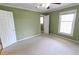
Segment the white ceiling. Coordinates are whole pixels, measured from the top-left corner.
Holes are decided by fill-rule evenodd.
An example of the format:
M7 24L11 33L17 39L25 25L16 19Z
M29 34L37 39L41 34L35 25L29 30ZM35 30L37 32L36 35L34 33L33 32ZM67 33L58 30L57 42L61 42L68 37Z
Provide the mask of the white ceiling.
M79 5L78 3L61 3L60 5L54 4L50 4L50 9L42 8L35 8L41 3L0 3L0 5L9 6L10 7L21 8L22 9L34 11L44 13L50 12L58 10L69 7L77 5Z

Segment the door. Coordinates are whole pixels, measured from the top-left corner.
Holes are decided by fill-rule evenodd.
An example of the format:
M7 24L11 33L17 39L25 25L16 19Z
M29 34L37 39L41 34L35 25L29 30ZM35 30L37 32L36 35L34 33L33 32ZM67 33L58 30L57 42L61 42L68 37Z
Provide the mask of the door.
M49 34L49 15L45 15L47 16L44 16L44 32L45 34Z
M12 12L0 10L0 36L3 47L3 48L7 47L12 44L16 42L16 37L14 24L13 13Z

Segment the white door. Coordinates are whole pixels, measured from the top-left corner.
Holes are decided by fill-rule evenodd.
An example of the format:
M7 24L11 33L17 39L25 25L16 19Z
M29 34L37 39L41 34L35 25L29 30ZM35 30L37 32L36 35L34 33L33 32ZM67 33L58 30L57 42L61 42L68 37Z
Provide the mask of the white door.
M49 15L45 15L47 16L44 16L44 32L45 34L49 34Z
M0 37L2 42L3 48L7 47L12 44L16 42L16 37L14 24L13 13L12 12L0 10Z

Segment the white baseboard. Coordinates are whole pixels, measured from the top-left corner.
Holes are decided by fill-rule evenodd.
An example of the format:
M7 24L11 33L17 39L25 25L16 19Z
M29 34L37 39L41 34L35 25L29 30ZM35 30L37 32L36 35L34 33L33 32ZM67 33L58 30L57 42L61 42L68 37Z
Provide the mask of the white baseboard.
M38 34L31 36L23 38L23 39L18 40L16 41L20 41L28 39L41 35L42 34Z
M42 34L38 34L36 35L30 36L19 40L15 40L17 41L11 44L11 45L19 41L21 41L27 39L29 39L40 35ZM8 47L3 47L3 49L9 47L7 46ZM10 46L10 45L9 44L9 46Z
M56 34L52 34L51 32L50 36L51 34L61 38L66 39L79 44L79 42L75 40L64 37Z

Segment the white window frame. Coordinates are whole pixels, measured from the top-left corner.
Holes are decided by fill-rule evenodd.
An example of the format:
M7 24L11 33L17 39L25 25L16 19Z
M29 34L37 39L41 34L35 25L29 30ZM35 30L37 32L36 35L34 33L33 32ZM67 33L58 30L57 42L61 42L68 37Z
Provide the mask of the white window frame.
M58 29L58 33L61 34L69 36L73 36L74 29L76 18L76 13L77 15L76 11L77 13L77 9L73 10L72 10L61 12L59 14L59 22ZM61 21L60 16L66 14L71 14L69 13L74 13L75 14L72 26L71 34L67 34L67 33L60 32L60 21L61 23L60 19Z

